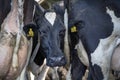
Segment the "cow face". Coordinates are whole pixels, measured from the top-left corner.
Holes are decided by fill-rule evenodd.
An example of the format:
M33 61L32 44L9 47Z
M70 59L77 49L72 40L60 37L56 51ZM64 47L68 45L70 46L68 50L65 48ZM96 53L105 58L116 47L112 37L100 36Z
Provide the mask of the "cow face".
M37 25L37 26L39 29L41 45L40 48L42 54L46 57L47 61L47 65L50 66L61 66L65 64L66 63L65 58L61 49L62 45L64 41L65 29L63 22L61 20L59 15L52 11L40 12L40 8L38 9L36 9L35 16L35 21Z

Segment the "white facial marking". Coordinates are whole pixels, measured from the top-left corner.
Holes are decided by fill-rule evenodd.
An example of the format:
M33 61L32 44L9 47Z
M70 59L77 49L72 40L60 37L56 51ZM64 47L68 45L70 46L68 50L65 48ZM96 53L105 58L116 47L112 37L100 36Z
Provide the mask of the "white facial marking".
M49 21L49 24L50 22L53 27L56 17L56 13L54 12L48 12L45 14L45 18Z

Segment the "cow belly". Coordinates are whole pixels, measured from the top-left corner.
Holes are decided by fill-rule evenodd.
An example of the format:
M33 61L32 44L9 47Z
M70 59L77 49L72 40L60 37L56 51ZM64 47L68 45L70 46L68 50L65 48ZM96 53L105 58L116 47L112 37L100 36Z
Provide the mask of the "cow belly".
M18 65L19 60L18 62L18 57L17 52L18 54L18 49L17 42L19 45L21 34L20 36L21 31L20 30L21 24L19 24L23 22L19 21L20 16L17 6L18 8L18 5L17 0L12 0L12 6L11 10L7 16L4 20L4 21L1 26L0 41L0 59L1 57L0 64L0 78L4 78L4 80L6 76L10 74L8 73L12 70L16 70L17 72L17 68L19 64ZM14 64L14 68L11 68L11 66L13 66ZM11 80L13 79L8 79Z
M6 80L13 80L17 78L18 76L18 74L19 76L24 67L25 66L28 54L28 42L25 36L23 34L21 37L21 41L19 47L18 54L17 52L18 56L17 54L18 58L18 67L14 68L13 66L10 66L10 69L6 77Z
M116 48L113 54L111 64L111 69L115 71L120 71L120 43Z
M0 78L4 77L7 73L10 67L11 63L13 50L14 48L14 44L15 40L12 35L7 35L9 34L5 32L1 32L0 35Z

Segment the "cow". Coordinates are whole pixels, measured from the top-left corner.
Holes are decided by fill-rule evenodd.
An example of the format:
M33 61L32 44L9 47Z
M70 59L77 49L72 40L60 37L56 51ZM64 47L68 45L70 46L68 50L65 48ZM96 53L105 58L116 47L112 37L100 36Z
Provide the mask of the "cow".
M58 10L54 8L50 10L46 10L36 2L34 2L35 10L34 18L33 19L33 23L37 26L35 27L32 26L26 27L23 28L26 34L30 33L29 32L29 29L32 29L35 35L33 37L33 46L31 58L29 63L29 67L28 67L31 72L35 75L38 75L40 71L41 70L39 70L42 65L43 65L44 59L46 59L46 65L50 67L63 66L66 64L66 60L64 52L64 41L65 33L66 29L64 25L63 18L61 18L65 15L63 14L61 14L56 11ZM39 42L40 44L40 46L36 46L38 45ZM29 35L28 38L29 40ZM36 50L37 48L37 52Z
M117 43L116 43L120 36L120 28L119 23L120 25L120 18L119 20L120 14L119 16L120 10L120 5L119 7L120 1L118 0L65 0L65 4L67 4L66 9L67 7L68 13L68 21L70 32L77 32L79 40L78 40L79 42L78 43L83 45L81 46L84 49L82 50L80 49L81 52L78 54L83 56L86 52L88 57L89 65L86 61L87 66L89 66L89 69L88 80L108 80L110 68L111 58L114 50L117 45ZM79 77L79 80L83 79L81 78L83 77ZM83 72L78 74L85 74ZM83 60L81 59L82 62L85 58L85 56ZM86 67L82 67L85 69L86 69ZM74 43L73 48L75 45ZM84 53L83 55L81 54Z
M46 54L47 64L49 66L61 66L65 64L65 55L64 57L63 52L62 50L64 49L62 49L64 45L65 28L65 27L60 17L60 15L53 11L46 11L45 13L45 10L40 10L40 6L37 5L36 8L37 8L35 13L35 17L34 18L36 23L39 28L40 36L41 40L40 40L42 44L41 45L39 50L42 50L43 51L42 55L43 53L45 57Z
M26 37L25 34L22 29L23 29L23 27L29 24L34 25L32 22L33 18L33 11L34 9L33 0L8 0L10 1L4 0L0 0L0 29L1 27L0 34L0 67L0 79L5 80L12 80L22 78L20 79L24 80L24 73L26 69L29 59L31 52L32 45L31 44L32 40L30 39L29 41ZM31 9L28 8L31 7ZM29 11L29 15L28 13Z

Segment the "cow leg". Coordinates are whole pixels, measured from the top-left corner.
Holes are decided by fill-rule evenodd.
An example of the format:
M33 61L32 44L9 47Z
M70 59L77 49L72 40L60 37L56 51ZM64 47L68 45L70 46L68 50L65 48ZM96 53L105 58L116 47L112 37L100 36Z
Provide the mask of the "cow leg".
M36 77L35 75L36 79L34 80L45 80L45 78L49 69L49 68L46 64L46 60L45 58L43 65L42 66L42 70L40 67L40 72L38 72L38 76Z
M20 76L15 80L27 80L26 77L26 68L24 68L21 73Z
M73 50L72 53L72 60L71 64L72 64L71 68L72 80L82 80L83 77L87 68L80 60L77 53L77 50Z
M84 76L85 72L87 68L87 67L80 62L76 65L79 65L75 67L73 63L73 65L71 75L72 73L72 80L82 80ZM77 74L77 75L76 76L76 74ZM86 76L85 75L85 77L86 77Z
M92 55L89 56L90 67L89 65L90 69L89 72L90 70L89 76L92 76L93 79L92 79L91 78L87 80L91 80L108 80L110 65L111 57L116 44L117 38L116 38L112 36L110 37L105 39L101 39L99 44L98 45L98 46L94 52L90 54Z
M91 70L90 72L90 68L89 71L88 75L87 80L93 80Z
M112 70L112 74L115 78L115 80L120 80L120 71L116 71Z
M54 67L49 69L49 73L48 74L51 79L52 80L61 80L59 78L58 71L58 67Z
M46 59L44 59L44 61L42 65L40 66L37 65L33 62L29 64L29 68L30 70L33 74L35 78L35 80L45 80L45 78L49 69L49 68L46 64Z
M65 67L59 67L57 71L58 72L59 80L65 80L67 72L67 68Z
M87 76L84 77L86 69L88 68L82 63L77 54L77 52L78 51L74 50L72 52L72 61L67 74L66 76L66 80L81 80L85 78Z
M43 68L43 69L35 80L45 80L47 73L49 69L49 67L45 65Z

